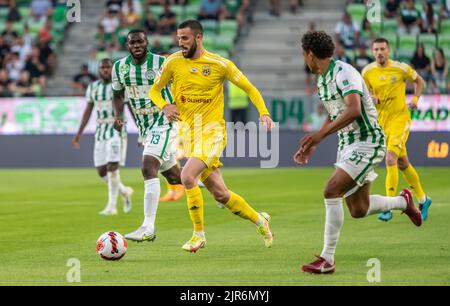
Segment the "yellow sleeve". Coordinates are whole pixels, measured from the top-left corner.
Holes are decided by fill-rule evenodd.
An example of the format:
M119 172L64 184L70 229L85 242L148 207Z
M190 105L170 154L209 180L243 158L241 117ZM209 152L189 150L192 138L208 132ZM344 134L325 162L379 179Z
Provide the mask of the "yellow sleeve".
M248 96L257 109L261 117L265 115L270 116L270 114L266 107L264 100L260 92L236 66L234 63L229 60L225 60L226 64L227 64L225 74L225 78L234 84L245 92Z
M370 78L368 76L368 71L367 69L363 69L362 74L363 79L370 92L373 93L373 90L370 82Z
M171 66L172 58L169 57L163 64L155 79L154 78L154 83L151 88L149 92L149 96L152 101L155 105L161 109L169 103L162 97L162 91L172 78L173 74L172 65Z
M416 80L418 76L417 72L410 66L402 63L402 66L404 66L404 78L409 81L413 82L416 81Z

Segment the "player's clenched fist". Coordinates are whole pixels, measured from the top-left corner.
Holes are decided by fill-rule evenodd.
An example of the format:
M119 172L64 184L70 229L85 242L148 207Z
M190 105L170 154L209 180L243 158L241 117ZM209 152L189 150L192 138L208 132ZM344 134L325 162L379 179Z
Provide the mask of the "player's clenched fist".
M117 118L115 118L114 127L114 129L120 132L122 129L124 124L122 120L123 119Z
M175 122L179 120L180 115L178 109L176 105L168 104L163 109L163 111L166 116L170 122Z

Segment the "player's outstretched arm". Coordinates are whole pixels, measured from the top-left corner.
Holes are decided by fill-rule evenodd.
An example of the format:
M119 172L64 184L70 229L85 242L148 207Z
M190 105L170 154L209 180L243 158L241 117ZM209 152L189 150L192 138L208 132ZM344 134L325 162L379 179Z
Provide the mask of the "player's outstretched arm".
M423 78L419 75L417 75L417 77L414 81L414 95L412 100L410 104L410 108L414 110L417 109L419 99L422 94L423 90L425 86L425 82Z
M80 125L77 133L72 140L72 146L77 150L81 149L80 148L80 138L85 128L88 123L94 107L94 103L87 103L86 107L84 111Z
M268 111L263 98L260 92L248 79L231 61L227 61L227 65L226 78L231 82L244 91L248 96L259 112L260 120L266 127L270 131L274 126L273 122Z

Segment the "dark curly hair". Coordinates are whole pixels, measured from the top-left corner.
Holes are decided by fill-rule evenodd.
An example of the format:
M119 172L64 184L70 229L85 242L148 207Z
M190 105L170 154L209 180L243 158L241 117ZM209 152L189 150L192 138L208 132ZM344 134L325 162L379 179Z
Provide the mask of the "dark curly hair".
M334 53L335 47L332 37L323 31L310 31L303 35L302 40L302 47L305 52L311 51L316 57L320 59L324 59L332 57Z

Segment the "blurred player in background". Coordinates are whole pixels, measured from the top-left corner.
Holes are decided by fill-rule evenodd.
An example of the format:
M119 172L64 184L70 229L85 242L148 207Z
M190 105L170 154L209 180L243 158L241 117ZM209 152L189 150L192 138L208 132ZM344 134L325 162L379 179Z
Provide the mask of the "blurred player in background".
M144 221L140 228L133 232L125 235L126 239L137 241L152 241L156 240L155 229L156 215L160 197L160 181L158 175L159 170L171 185L181 184L179 167L177 166L175 142L178 135L178 127L176 123L171 123L160 109L149 98L148 93L160 68L165 60L163 56L156 55L148 51L148 41L146 33L142 30L131 30L127 36L127 45L130 55L117 61L114 65L112 75L114 95L113 99L116 117L115 128L121 130L124 124L122 117L125 92L129 100L144 144L142 167L145 188L144 201ZM159 89L164 101L168 104L172 103L172 94L168 86Z
M377 112L363 79L356 69L350 65L332 58L335 48L332 38L323 31L313 31L304 35L302 39L303 54L305 61L313 73L319 75L318 82L318 93L330 116L320 130L301 139L299 151L294 155L294 159L298 164L303 165L307 163L319 143L329 135L338 132L339 142L336 169L326 186L324 192L326 216L324 239L324 245L321 255L316 261L302 266L302 271L317 274L334 273L336 266L334 256L344 219L343 202L343 196L353 218L362 218L388 210L402 210L416 226L420 226L422 222L420 211L415 207L411 192L406 188L398 197L388 197L370 194L371 185L377 176L374 170L382 161L385 156L385 136L377 121Z
M243 198L229 190L226 186L219 168L221 167L220 156L226 144L226 135L225 122L223 116L224 106L223 83L226 78L242 89L248 94L260 113L260 119L269 130L273 124L260 93L248 80L231 61L209 52L203 48L203 27L197 20L188 20L179 25L177 34L181 51L175 53L168 58L160 71L150 92L151 99L166 115L170 121L175 122L181 119L183 125L181 129L188 160L182 171L182 181L186 190L189 214L194 225L194 232L192 238L183 245L182 249L189 252L195 252L206 245L204 226L204 203L201 190L198 185L199 178L217 201L223 204L233 213L254 223L262 236L268 248L272 245L273 237L269 227L270 216L265 213L257 213ZM161 96L161 91L171 80L175 98L175 105L169 103Z
M372 47L373 55L376 61L363 68L362 75L375 101L375 105L379 114L378 121L386 133L387 143L386 168L387 169L386 186L386 194L389 196L395 196L397 192L398 180L398 168L402 171L404 177L415 194L419 202L419 205L424 221L428 218L428 210L432 203L431 198L427 197L422 187L418 174L408 159L406 145L410 130L411 122L411 116L408 110L406 100L406 81L414 82L415 89L413 98L409 106L413 109L417 109L418 102L423 90L425 83L421 76L413 69L409 65L390 60L390 53L389 42L383 38L379 38L373 41ZM392 219L393 215L391 211L387 211L379 214L379 219L386 222Z
M97 115L97 126L95 136L94 159L94 164L97 169L99 176L108 184L109 196L108 203L105 209L99 213L102 215L117 215L117 199L119 192L124 200L123 212L129 213L132 208L131 196L133 192L133 188L124 186L120 180L119 165L124 166L125 162L127 146L127 137L125 129L118 133L114 128L114 113L112 101L113 96L111 79L112 63L111 59L104 59L99 62L99 80L89 84L86 93L86 97L87 103L78 132L74 137L72 141L73 148L80 150L80 138L91 116L92 112L95 108Z

